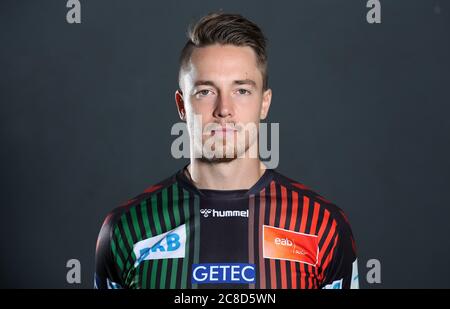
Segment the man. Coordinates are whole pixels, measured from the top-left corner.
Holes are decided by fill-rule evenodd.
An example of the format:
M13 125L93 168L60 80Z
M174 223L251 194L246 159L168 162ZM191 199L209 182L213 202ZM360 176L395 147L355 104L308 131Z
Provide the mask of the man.
M358 288L356 252L350 225L341 209L305 186L266 167L255 153L259 144L257 125L267 116L272 95L267 82L267 63L265 38L258 26L240 15L212 13L199 20L189 33L189 39L180 55L179 88L174 95L181 120L186 121L191 143L190 163L172 176L149 188L126 204L112 211L105 220L97 242L95 283L97 288L271 288L275 289L322 288Z

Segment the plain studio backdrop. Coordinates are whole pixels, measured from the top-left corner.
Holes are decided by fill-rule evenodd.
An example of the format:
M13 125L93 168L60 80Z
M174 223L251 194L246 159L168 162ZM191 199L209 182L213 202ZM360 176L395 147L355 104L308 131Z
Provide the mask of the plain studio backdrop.
M381 24L369 24L366 20L366 1L307 0L303 1L81 1L81 25L66 22L66 1L44 1L2 1L0 5L0 138L1 189L0 200L0 287L23 288L89 288L93 286L95 242L103 219L110 210L181 168L188 160L172 158L170 148L175 137L170 134L171 126L179 121L174 100L174 92L177 88L178 55L185 42L187 25L207 13L218 9L242 14L260 25L269 40L269 84L274 93L268 122L280 122L280 172L307 185L343 208L349 216L358 247L361 286L365 288L388 288L449 287L450 183L450 94L450 4L446 1L382 1ZM75 258L81 262L81 284L68 284L66 262ZM370 284L365 278L370 270L366 265L373 258L381 264L381 283Z

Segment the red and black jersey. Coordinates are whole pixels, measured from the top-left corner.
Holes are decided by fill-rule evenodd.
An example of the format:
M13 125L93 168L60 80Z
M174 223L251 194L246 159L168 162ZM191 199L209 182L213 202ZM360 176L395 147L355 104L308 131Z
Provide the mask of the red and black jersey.
M171 177L149 188L125 204L113 210L106 218L97 240L95 288L231 288L292 289L315 288L358 288L357 262L355 244L349 222L340 208L305 186L280 174L275 170L267 169L259 180L249 190L210 190L196 188L181 169Z

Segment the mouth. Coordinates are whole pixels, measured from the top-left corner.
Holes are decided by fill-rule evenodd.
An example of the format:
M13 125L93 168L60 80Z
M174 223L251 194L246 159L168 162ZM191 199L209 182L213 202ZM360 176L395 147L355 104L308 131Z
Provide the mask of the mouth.
M229 134L233 134L238 131L235 129L227 128L223 128L221 129L215 130L211 130L211 135L221 134L224 135Z

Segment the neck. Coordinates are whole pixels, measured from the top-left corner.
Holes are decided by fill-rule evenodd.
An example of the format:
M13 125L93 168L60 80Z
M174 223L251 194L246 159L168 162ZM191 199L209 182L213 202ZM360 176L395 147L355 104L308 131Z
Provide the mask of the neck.
M249 189L260 179L266 169L265 165L258 159L239 158L226 162L206 162L197 158L191 159L191 163L187 167L188 172L192 181L198 189L230 190Z

